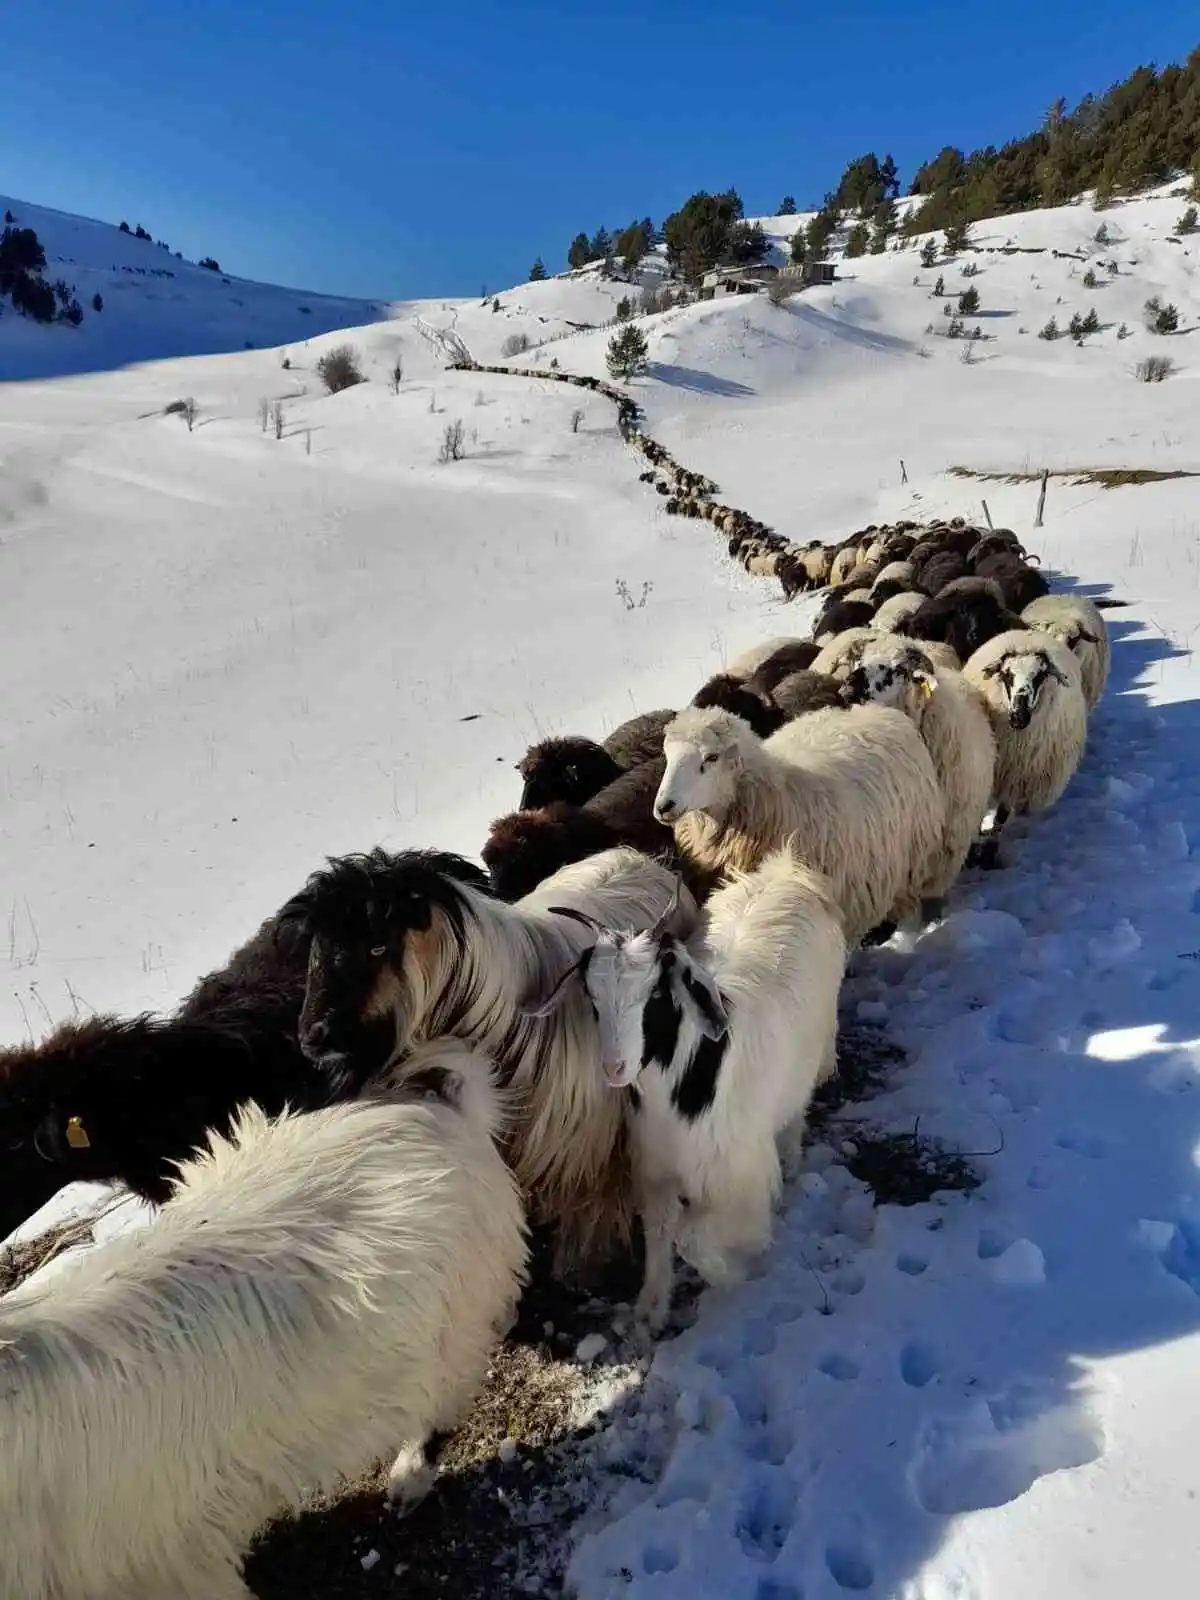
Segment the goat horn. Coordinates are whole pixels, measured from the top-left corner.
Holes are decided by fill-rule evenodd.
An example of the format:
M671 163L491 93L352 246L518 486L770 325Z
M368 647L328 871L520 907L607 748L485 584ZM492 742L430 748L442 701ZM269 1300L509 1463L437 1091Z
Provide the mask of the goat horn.
M680 877L676 876L671 900L666 909L657 920L651 932L655 937L663 932L673 917L678 907L681 895L682 881Z
M547 907L550 913L566 917L592 929L597 932L603 932L602 925L597 921L586 914L571 907L557 906Z
M558 979L547 995L539 1002L522 1006L521 1013L527 1019L540 1019L549 1015L558 1006L563 991L572 979L579 974L580 960L575 960Z

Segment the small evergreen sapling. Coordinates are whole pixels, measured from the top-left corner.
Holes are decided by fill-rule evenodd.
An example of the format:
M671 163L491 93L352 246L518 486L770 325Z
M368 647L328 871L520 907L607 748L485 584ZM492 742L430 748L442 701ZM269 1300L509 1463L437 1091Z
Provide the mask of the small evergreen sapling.
M636 325L630 324L614 335L608 345L606 355L607 366L610 376L626 380L644 373L648 366L649 352L647 340Z

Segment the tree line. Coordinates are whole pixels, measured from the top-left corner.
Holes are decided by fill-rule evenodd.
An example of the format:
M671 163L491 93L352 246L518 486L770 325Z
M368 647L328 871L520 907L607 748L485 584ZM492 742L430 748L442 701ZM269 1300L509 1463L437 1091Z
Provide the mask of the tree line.
M1062 203L1087 189L1094 189L1101 207L1121 193L1165 182L1180 170L1189 170L1200 195L1200 47L1181 65L1141 66L1101 95L1088 94L1072 109L1061 97L1052 105L1038 129L999 148L990 145L970 152L949 145L919 166L907 192L925 202L901 223L898 212L899 174L893 157L869 152L848 162L835 189L827 192L812 218L792 235L792 262L822 260L848 212L852 218L844 250L849 257L885 251L892 237L952 228L958 236L976 219ZM648 217L613 235L602 227L591 236L581 232L571 241L566 259L573 270L600 260L633 271L652 247L665 244L669 267L693 285L713 267L757 262L769 246L759 225L745 223L743 204L735 189L716 194L698 191L656 231ZM775 214L795 215L796 198L787 194ZM545 266L538 260L533 277L545 277Z

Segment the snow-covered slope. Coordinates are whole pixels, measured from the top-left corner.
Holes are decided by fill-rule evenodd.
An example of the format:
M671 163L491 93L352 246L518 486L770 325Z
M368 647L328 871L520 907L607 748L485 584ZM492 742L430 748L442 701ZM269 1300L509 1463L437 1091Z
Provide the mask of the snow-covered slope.
M1196 476L1112 489L1077 472L1102 467L1200 474L1197 241L1170 239L1184 201L1165 193L1096 213L1086 203L975 226L976 254L924 270L915 247L841 264L842 281L779 306L745 297L649 317L652 373L633 385L654 435L721 484L722 496L799 539L902 515L989 511L1080 584L1120 594L1114 682L1094 721L1086 766L1056 814L1017 829L1007 869L958 886L948 921L911 951L891 948L860 957L847 993L851 1012L884 1025L910 1055L890 1094L855 1113L883 1126L938 1135L972 1157L986 1181L973 1196L874 1211L833 1145L810 1154L761 1277L702 1299L696 1327L657 1353L643 1410L611 1434L614 1462L641 1464L580 1548L573 1573L584 1600L827 1600L848 1590L919 1600L1125 1596L1136 1580L1165 1598L1189 1592L1197 1539L1188 1488L1200 1410L1189 1374L1200 1351L1198 1113L1200 803L1194 639L1200 578ZM0 388L0 623L6 640L0 869L6 925L0 1022L15 1041L77 1011L170 1007L330 853L380 843L478 850L489 819L516 801L514 762L529 739L552 731L602 732L633 711L680 702L720 663L759 637L806 629L806 613L730 563L707 524L669 519L618 438L608 402L546 382L444 371L416 324L452 327L488 362L514 333L549 340L521 362L601 373L608 317L628 287L588 272L515 288L490 301L392 306L388 321L259 349ZM983 303L969 365L930 291L940 271L949 298L974 283ZM321 353L349 338L370 382L329 398L313 372ZM1036 333L1095 304L1104 328L1081 347ZM1149 295L1178 304L1183 333L1158 339L1141 328ZM1135 382L1132 368L1148 353L1171 355L1179 371L1159 386ZM467 459L439 466L438 445L451 422L464 422ZM1031 528L1041 468L1056 470L1041 531ZM261 399L284 400L283 438L258 423ZM200 407L193 433L162 407L185 394Z

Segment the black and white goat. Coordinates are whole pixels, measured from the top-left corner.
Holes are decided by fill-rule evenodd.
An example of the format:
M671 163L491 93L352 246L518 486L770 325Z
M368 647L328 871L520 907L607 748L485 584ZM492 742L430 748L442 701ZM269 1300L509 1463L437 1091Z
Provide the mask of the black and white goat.
M660 930L631 935L602 928L593 947L585 949L538 1012L544 1015L584 986L597 1016L604 1076L613 1088L628 1088L636 1203L643 1219L646 1247L645 1277L636 1312L654 1332L662 1328L670 1307L675 1246L709 1282L727 1281L770 1240L772 1208L782 1185L777 1136L802 1124L814 1087L836 1069L837 1001L847 956L841 917L829 880L805 866L786 848L772 854L753 873L737 874L708 900L701 922L687 942Z

